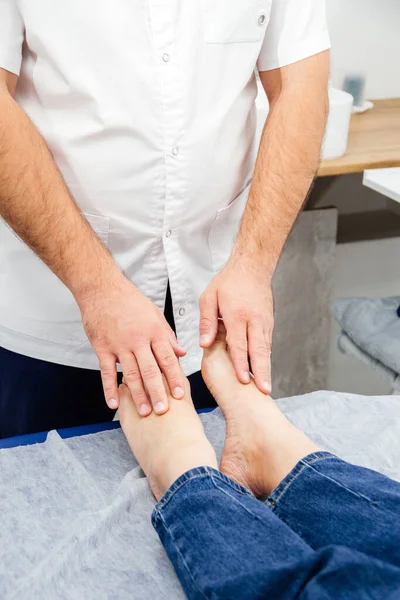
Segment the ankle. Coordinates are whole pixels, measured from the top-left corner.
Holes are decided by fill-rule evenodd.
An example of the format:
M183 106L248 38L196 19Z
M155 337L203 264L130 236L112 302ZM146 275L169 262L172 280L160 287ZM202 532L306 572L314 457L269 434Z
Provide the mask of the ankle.
M185 444L180 444L176 452L171 452L166 454L163 459L158 462L157 467L153 469L153 482L152 487L154 495L160 497L168 490L175 481L185 473L193 469L200 467L210 467L218 470L218 464L215 452L213 448L206 438L203 440L197 440L189 441Z

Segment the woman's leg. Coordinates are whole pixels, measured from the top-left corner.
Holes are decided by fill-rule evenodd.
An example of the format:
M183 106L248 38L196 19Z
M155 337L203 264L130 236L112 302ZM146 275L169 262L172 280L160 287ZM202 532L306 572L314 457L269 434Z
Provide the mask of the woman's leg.
M272 493L267 502L277 516L285 522L305 540L312 548L317 549L328 544L336 545L341 544L396 566L400 568L400 484L371 470L351 465L333 456L324 456L312 455L299 462L294 473L288 476Z
M126 387L122 385L120 410L121 424L133 451L144 469L157 499L162 497L153 515L153 523L181 582L189 598L234 598L248 599L269 597L289 600L294 599L348 598L360 600L373 597L380 598L400 584L400 571L340 548L330 548L316 553L264 504L255 499L251 492L217 470L215 453L207 440L200 420L195 412L188 390L183 401L170 398L170 411L161 417L153 414L146 418L139 417ZM365 596L358 586L360 579L371 593Z
M206 352L203 364L203 375L224 414L227 424L227 440L221 464L221 470L251 489L259 496L268 495L267 503L279 518L286 523L315 550L328 545L342 545L400 567L400 484L370 470L351 465L327 453L323 453L284 417L273 400L262 395L253 383L243 387L237 380L225 345L223 332L220 332L219 341L212 349Z

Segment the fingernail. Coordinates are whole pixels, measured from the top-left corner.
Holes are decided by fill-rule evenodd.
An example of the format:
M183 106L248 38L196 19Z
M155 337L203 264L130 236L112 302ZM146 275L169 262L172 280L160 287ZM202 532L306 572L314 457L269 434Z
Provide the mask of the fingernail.
M173 394L174 398L179 399L183 398L184 394L184 390L180 387L176 387L173 392Z
M203 334L203 335L200 336L200 343L201 345L206 344L208 343L210 339L208 335Z
M113 409L117 409L118 407L118 401L115 399L110 399L108 402L108 404L109 408Z
M264 389L269 393L271 390L271 386L270 382L266 381L264 381L263 384Z
M243 372L243 379L245 383L250 383L250 376L249 372L245 371L247 372Z
M154 407L156 412L158 413L164 411L166 407L166 404L163 402L158 402Z
M142 404L139 408L139 414L142 416L148 416L151 412L151 408L150 406L146 404Z

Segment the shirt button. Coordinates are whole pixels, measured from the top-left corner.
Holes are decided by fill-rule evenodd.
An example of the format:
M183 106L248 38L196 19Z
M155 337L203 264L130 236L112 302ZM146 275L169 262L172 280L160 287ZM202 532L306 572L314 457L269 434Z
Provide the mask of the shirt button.
M163 61L165 62L169 62L170 58L170 55L168 53L164 53L162 57Z
M172 154L175 156L177 156L179 153L179 149L178 147L174 147L172 150Z
M186 311L185 310L184 308L180 308L179 310L179 314L180 316L184 316Z
M263 26L265 24L266 20L266 15L264 14L260 14L258 18L258 24L259 26Z
M165 235L166 235L167 239L168 238L171 236L172 232L171 230L168 230Z

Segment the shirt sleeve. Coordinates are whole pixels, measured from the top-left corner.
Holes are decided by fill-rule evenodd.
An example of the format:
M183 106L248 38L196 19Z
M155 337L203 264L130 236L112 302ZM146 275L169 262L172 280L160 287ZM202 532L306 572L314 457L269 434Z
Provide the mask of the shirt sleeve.
M17 0L0 0L0 67L19 76L22 58L22 47L24 36L24 25L17 6Z
M266 31L265 39L260 53L257 65L259 71L266 71L286 66L309 57L330 48L330 40L327 26L325 0L272 0L270 19Z

